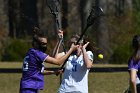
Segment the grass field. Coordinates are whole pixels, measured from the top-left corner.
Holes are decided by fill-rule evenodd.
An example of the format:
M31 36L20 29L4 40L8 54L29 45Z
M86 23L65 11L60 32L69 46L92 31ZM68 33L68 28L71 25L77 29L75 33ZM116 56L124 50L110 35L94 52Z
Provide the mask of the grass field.
M89 93L123 93L124 91L128 86L128 72L112 72L100 73L94 72L89 74ZM0 93L18 93L19 89L19 82L21 77L21 73L0 73ZM56 93L58 88L59 88L59 80L60 80L59 76L51 75L49 76L45 76L45 89L40 91L40 93ZM21 67L21 63L11 63L13 64L5 63L0 63L0 68L4 68L5 65L5 68L14 67L12 68L17 68ZM98 67L107 66L113 67L118 66L119 68L119 65L95 65ZM121 64L120 66L122 66ZM125 64L124 66L126 66Z

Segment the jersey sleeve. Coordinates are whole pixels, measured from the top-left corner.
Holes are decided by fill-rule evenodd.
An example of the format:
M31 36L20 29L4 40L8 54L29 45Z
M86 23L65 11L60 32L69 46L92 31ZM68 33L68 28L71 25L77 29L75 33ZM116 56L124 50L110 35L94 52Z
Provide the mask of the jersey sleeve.
M36 51L37 60L38 58L39 62L43 63L48 56L48 55L40 51L38 51L37 53Z
M132 70L133 69L138 71L138 69L140 66L140 62L137 63L139 64L135 63L133 62L135 61L131 60L130 61L128 65L128 70Z
M93 61L94 56L92 52L91 51L87 51L87 52L89 59Z

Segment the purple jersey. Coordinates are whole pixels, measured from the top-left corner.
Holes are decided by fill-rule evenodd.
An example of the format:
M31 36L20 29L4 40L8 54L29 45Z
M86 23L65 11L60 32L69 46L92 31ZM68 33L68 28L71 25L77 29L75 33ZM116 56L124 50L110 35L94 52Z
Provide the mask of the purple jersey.
M41 75L41 70L44 66L43 63L45 59L46 59L48 55L38 50L36 50L33 48L29 49L29 50L25 58L24 58L22 71L23 71L22 75L21 84L21 89L26 88L39 89L43 89L44 85L44 77L42 73Z
M140 79L140 69L139 71L140 67L140 61L139 59L138 63L134 63L134 60L132 58L129 62L128 66L128 70L134 69L139 72L137 74L137 75Z

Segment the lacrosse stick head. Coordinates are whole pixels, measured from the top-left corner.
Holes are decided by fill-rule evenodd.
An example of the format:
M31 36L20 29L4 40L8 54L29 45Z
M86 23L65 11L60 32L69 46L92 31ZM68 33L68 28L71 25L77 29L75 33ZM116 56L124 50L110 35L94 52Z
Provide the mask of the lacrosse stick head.
M101 7L97 7L97 12L96 17L99 17L104 15L104 12L102 8Z
M47 4L51 11L51 13L55 15L59 13L58 12L60 11L60 4L59 0L47 0Z
M91 26L94 22L96 18L97 19L99 17L104 15L103 11L104 10L100 7L93 6L91 10L90 14L87 19L87 26Z

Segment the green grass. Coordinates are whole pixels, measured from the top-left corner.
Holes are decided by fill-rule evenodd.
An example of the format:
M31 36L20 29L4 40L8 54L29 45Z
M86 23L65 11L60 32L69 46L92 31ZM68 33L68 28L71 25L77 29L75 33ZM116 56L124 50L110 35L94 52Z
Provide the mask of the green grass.
M128 73L126 72L117 72L115 73L90 73L89 78L89 93L123 93L123 92L128 86Z
M123 93L123 92L128 86L128 73L126 72L118 72L120 73L116 72L118 73L90 73L89 76L89 93ZM10 73L8 74L0 74L1 79L0 80L0 91L1 91L0 93L18 93L19 89L19 83L21 75L22 74L16 74ZM40 93L56 93L56 92L59 87L59 79L60 79L58 75L58 77L54 75L49 75L51 76L45 76L45 89L40 91Z
M128 83L129 79L128 76L128 72L112 72L100 73L94 72L89 74L89 93L123 93L124 90L128 87ZM0 93L19 93L19 82L21 77L21 73L0 73ZM45 76L45 89L40 91L40 93L56 93L59 87L59 80L60 80L59 76L51 75L47 76ZM12 63L11 65L8 63L4 63L2 66L0 62L0 68L9 67L17 68L21 67L21 63ZM96 65L94 66L101 67L106 67L111 66L109 67L114 67L116 66L114 65ZM120 65L116 65L118 68L119 66ZM120 67L122 66L121 64ZM126 66L125 64L124 66Z

